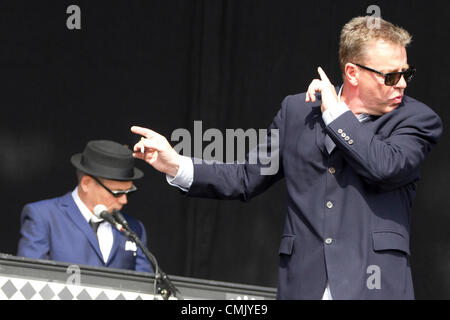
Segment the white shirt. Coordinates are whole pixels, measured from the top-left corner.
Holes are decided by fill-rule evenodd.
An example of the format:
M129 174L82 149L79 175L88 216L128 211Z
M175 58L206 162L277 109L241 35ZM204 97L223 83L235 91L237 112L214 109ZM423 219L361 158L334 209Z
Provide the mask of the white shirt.
M343 85L340 88L337 98L338 98L338 103L334 105L329 107L328 109L323 112L322 117L324 122L327 126L345 112L350 110L348 106L343 102L340 101L341 93L342 93Z
M171 175L166 175L166 179L169 184L177 187L186 192L187 192L192 184L193 180L193 173L194 171L192 158L188 157L182 156L178 171L175 177L169 176ZM322 117L324 122L327 126L333 121L350 109L345 103L340 101L343 86L341 86L338 95L338 101L335 105L331 106L323 112ZM331 293L330 288L328 283L327 283L322 299L323 300L333 300ZM326 139L330 140L326 143L329 154L334 149L335 145L327 134ZM365 120L367 115L361 115L357 117L361 121Z
M110 223L100 223L97 232L97 237L99 242L99 246L103 257L103 261L106 263L110 254L112 248L113 242L113 235L112 228ZM88 224L91 220L95 222L99 222L104 220L96 217L87 207L80 198L78 194L78 186L72 191L72 197L74 201L81 213L84 218Z

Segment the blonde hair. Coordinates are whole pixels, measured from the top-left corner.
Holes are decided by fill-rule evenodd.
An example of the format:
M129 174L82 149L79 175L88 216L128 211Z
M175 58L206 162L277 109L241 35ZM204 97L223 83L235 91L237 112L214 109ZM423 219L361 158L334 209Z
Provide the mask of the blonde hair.
M404 29L380 18L376 18L369 16L362 17L356 17L349 21L342 29L340 37L339 52L340 67L343 75L345 72L345 67L346 63L362 63L367 47L374 41L379 40L383 40L406 47L409 45L412 40L412 36Z

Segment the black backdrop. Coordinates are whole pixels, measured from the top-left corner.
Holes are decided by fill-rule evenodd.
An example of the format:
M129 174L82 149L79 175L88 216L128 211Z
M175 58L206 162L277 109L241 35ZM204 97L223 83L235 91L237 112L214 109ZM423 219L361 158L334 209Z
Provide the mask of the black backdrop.
M408 89L408 94L426 103L439 113L445 125L449 119L448 104L450 100L447 75L450 69L448 53L450 1L330 1L195 0L45 1L1 0L0 5L0 95L1 99L0 138L0 176L2 208L2 222L0 226L0 252L15 254L19 233L19 218L21 209L25 203L61 195L73 189L76 183L74 170L69 161L71 155L82 150L87 140L112 139L132 146L138 138L128 131L132 124L150 127L168 137L176 128L186 128L192 132L194 120L203 120L203 130L210 128L267 128L286 95L304 91L316 74L316 69L320 64L336 84L340 81L337 59L338 38L341 27L352 17L366 14L367 7L374 4L380 6L382 17L404 27L414 35L414 41L408 52L409 62L418 68L417 77ZM137 162L146 175L137 185L140 189L124 210L143 221L149 234L149 247L157 257L162 268L169 274L276 287L278 258L277 253L286 209L284 183L280 182L248 203L185 198L166 184L164 176L142 162ZM449 137L445 129L442 140L425 162L412 216L412 266L417 298L450 298L449 177ZM81 30L67 30L67 6L75 4L81 8Z

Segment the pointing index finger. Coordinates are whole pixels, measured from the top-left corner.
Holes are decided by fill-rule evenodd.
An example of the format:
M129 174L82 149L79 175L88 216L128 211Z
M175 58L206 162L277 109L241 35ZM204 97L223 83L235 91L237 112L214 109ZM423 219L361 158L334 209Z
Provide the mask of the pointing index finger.
M331 83L327 76L321 67L318 67L318 72L321 78L321 80L331 84Z
M141 135L147 138L150 138L158 134L150 129L145 128L137 126L132 126L130 130L134 133L137 134Z

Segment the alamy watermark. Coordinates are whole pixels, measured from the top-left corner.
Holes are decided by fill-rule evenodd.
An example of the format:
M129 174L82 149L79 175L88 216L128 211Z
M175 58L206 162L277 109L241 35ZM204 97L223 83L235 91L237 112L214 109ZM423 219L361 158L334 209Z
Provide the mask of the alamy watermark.
M79 6L77 5L71 5L67 7L66 12L66 13L71 15L66 19L66 27L70 30L80 30L81 28L81 10Z
M66 27L70 30L81 30L81 8L77 5L72 4L67 7L66 13L71 15L66 18ZM366 13L372 17L367 21L367 27L370 29L379 29L380 27L381 10L378 5L371 5L367 7Z
M367 28L371 30L374 29L379 29L381 28L381 24L380 20L381 16L381 10L379 6L377 5L371 5L367 8L366 12L367 14L371 14L370 18L367 21Z
M79 266L77 265L71 265L66 269L66 273L69 274L68 279L67 277L66 284L69 285L75 285L79 286L81 282L81 271Z
M173 131L171 138L172 142L180 142L173 147L177 152L185 156L192 157L195 164L203 163L212 164L217 163L260 164L260 175L275 175L279 169L279 129L249 129L245 131L242 129L226 129L224 134L219 129L211 128L203 132L203 128L202 121L194 121L194 132L193 137L187 129L180 128ZM203 146L204 141L208 143L204 148Z
M371 290L375 290L373 289L380 290L381 288L381 269L379 266L375 265L369 265L367 269L367 274L371 275L367 278L366 284L368 289Z

